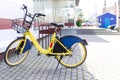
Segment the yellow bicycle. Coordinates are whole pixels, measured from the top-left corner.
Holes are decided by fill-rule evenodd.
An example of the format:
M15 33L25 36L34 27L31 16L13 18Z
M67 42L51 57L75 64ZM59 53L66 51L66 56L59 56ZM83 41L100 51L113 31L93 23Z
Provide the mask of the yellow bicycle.
M59 63L66 67L71 68L77 67L82 64L85 60L87 55L87 51L85 45L87 45L87 41L76 36L74 36L70 35L59 38L56 30L57 30L58 27L63 27L63 25L59 25L55 23L51 23L51 25L55 26L55 31L52 36L51 39L50 44L47 49L43 49L33 35L30 31L31 30L29 30L35 17L44 16L46 15L38 13L37 13L32 16L29 12L28 14L28 11L27 6L23 5L23 10L25 10L25 15L23 21L23 27L18 28L18 27L14 29L16 29L18 33L22 33L23 35L22 37L18 37L17 39L10 43L5 52L4 59L6 64L10 66L15 66L19 64L24 61L28 54L30 50L32 45L30 44L32 43L40 53L41 54L43 54L49 56L53 56L58 60L58 64ZM30 22L29 20L28 22L27 17L31 18Z

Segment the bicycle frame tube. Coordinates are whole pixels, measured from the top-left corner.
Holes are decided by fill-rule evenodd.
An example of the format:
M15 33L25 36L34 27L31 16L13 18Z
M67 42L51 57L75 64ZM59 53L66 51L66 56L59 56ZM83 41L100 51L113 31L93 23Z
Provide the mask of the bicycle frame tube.
M70 55L72 53L59 41L56 37L56 33L54 32L49 46L48 49L49 53L50 51L51 53L48 54L55 55ZM58 42L67 52L63 53L53 53L52 51L53 49L53 45L56 43L54 42Z
M20 46L23 41L20 41L20 43L18 44L18 46L16 47L16 50L20 48ZM23 46L20 51L19 54L21 54L25 45L25 44ZM25 39L26 40L26 39ZM25 42L26 42L26 41Z
M27 37L28 36L29 37L31 41L37 49L37 50L43 54L48 55L46 54L57 55L70 55L71 53L60 41L56 39L56 33L54 33L51 40L50 45L47 50L43 49L40 45L36 39L30 31L28 31L24 33L24 36ZM65 53L54 53L52 52L53 46L55 41L57 41L62 47L63 45L63 49L64 48L68 51ZM51 45L52 43L52 47Z
M54 39L65 49L69 54L71 52L61 43L58 39Z
M56 33L53 33L50 43L48 49L51 53L52 52L53 46L55 41Z
M42 48L36 39L30 31L29 30L23 34L25 35L23 36L27 37L28 36L33 44L37 49L37 50L43 54L46 54L51 53L49 51Z

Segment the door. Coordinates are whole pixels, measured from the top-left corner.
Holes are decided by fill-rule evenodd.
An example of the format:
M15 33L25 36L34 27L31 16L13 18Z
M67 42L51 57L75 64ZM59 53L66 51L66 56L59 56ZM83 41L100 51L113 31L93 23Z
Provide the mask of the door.
M105 18L105 28L107 28L110 24L110 18Z

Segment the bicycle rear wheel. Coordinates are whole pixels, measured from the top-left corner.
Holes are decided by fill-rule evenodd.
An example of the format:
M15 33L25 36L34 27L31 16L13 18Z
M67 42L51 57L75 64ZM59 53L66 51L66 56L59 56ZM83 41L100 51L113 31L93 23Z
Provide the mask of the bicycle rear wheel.
M18 39L17 39L12 42L11 43L7 48L5 54L4 59L6 64L10 66L15 66L19 64L24 61L27 56L29 52L29 50L23 53L21 53L21 50L23 47L25 40L24 38L20 38Z
M74 68L80 66L85 60L87 55L87 51L85 46L80 42L78 43L73 44L70 50L71 50L72 55L68 56L56 56L56 58L60 63L61 64L66 67L70 68Z

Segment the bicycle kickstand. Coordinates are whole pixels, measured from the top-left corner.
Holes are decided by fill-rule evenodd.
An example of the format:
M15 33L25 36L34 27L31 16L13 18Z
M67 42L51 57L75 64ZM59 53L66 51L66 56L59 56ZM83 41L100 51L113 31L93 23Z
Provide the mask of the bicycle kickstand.
M39 51L38 52L37 56L40 56L41 55Z
M55 70L56 71L58 67L61 60L62 60L63 56L60 56L60 60L59 60Z

